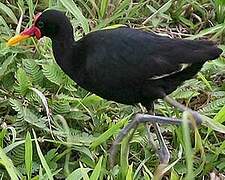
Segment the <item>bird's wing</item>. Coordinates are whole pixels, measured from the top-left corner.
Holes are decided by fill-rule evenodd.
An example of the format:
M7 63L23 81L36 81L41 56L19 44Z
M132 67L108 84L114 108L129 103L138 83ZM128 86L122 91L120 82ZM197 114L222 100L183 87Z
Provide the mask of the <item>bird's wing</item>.
M87 55L86 67L90 74L96 82L103 81L106 83L110 83L122 86L124 84L125 86L130 83L141 81L148 79L158 79L181 71L190 65L196 63L204 62L208 60L217 58L221 52L212 42L206 41L197 41L173 39L156 35L154 34L128 28L120 28L116 30L101 31L94 33L92 33L83 40L87 51L85 54Z

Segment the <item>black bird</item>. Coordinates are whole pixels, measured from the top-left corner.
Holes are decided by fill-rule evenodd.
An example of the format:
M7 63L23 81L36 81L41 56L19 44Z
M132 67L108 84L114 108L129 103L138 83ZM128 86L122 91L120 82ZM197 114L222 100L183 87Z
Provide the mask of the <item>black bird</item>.
M172 39L143 31L125 27L114 29L103 30L92 32L88 34L78 41L74 41L73 29L69 20L62 12L55 10L47 10L35 17L33 26L8 41L8 45L13 45L29 37L35 37L39 39L44 36L51 38L54 56L59 66L79 85L85 89L102 97L108 100L112 100L120 103L133 105L139 103L146 107L149 112L153 110L153 101L160 98L183 110L187 110L197 117L197 121L201 121L194 112L166 96L171 93L184 81L193 77L201 68L206 61L218 58L222 52L213 42L208 41ZM115 141L111 150L111 160L113 161L117 150L116 146L131 129L136 127L140 122L149 122L153 123L162 147L160 152L161 162L167 163L169 159L169 153L160 134L159 128L157 123L170 123L179 124L182 120L144 114L138 114L120 133Z

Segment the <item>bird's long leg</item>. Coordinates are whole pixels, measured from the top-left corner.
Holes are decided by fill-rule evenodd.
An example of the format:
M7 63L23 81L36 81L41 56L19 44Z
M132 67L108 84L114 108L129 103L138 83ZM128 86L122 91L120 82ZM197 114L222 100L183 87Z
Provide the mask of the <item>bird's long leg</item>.
M157 150L156 148L156 153L157 153L160 160L160 164L157 167L154 173L154 179L158 179L160 180L163 176L164 173L163 172L164 170L168 165L170 158L170 153L168 149L164 139L161 133L160 128L158 123L153 123L153 124L155 131L159 144L159 148Z
M155 152L158 152L158 147L155 141L154 140L153 136L151 134L150 127L151 129L152 123L147 123L144 125L146 125L148 140L149 144L152 146Z
M118 146L124 138L130 131L130 130L134 128L134 129L141 123L148 123L146 122L152 123L169 124L171 124L178 125L182 123L182 120L180 119L172 118L157 116L146 114L136 114L133 120L126 126L122 129L116 138L111 147L110 152L110 163L111 167L113 167L115 162L115 158L117 154L118 150Z
M169 161L170 157L170 154L165 142L165 141L161 133L160 128L158 123L152 122L154 123L150 123L153 125L157 138L157 139L159 143L159 148L157 148L154 142L152 141L154 140L150 140L152 137L149 136L151 136L148 131L149 137L150 138L149 140L150 144L151 144L158 155L160 159L160 164L162 164L167 165ZM148 112L148 114L155 115L154 110L154 105L152 102L151 104L146 106L146 108Z
M163 137L160 131L160 128L158 123L154 123L154 122L152 123L156 132L157 138L159 142L160 148L158 153L159 155L161 165L162 164L166 164L168 163L170 158L170 154L166 145ZM189 111L187 112L191 113L195 120L196 124L201 124L202 120L200 114L198 112L194 111L187 107L179 103L175 100L168 96L165 96L164 99L165 101L183 111ZM148 108L148 112L151 113L154 111L151 109L149 110Z
M145 123L145 124L147 131L148 141L150 145L151 145L154 150L154 151L158 153L158 147L155 141L154 140L153 136L151 134L151 130L150 132L151 126L154 124L152 123L149 122ZM155 115L154 110L154 103L149 103L151 104L145 105L145 107L150 115ZM145 110L144 107L140 104L140 106L143 114L144 112L145 114Z
M110 150L110 163L111 167L113 167L115 162L115 157L117 153L118 149L118 146L126 135L130 132L130 130L134 128L134 129L141 123L147 123L147 122L152 124L156 123L161 124L171 124L178 125L182 123L182 120L180 119L165 117L157 116L146 114L137 114L131 122L125 127L124 127L118 135L116 139L113 143ZM192 115L196 121L196 124L201 124L202 120L200 114L188 108L174 100L168 96L165 96L164 99L165 101L174 106L178 108L183 111L187 111L192 114ZM164 149L162 153L167 154L168 149ZM164 157L166 161L164 162L166 162L169 157L170 156L165 155ZM157 130L159 130L155 125L155 129L157 133L161 132ZM163 141L161 141L162 146L164 146L165 142ZM161 139L164 139L159 137L161 136L159 135L157 135L160 142L160 138ZM190 124L191 126L191 122L189 122Z
M159 148L157 152L160 160L160 164L162 164L167 165L170 159L170 154L165 142L165 141L161 133L160 128L158 123L153 123L153 126L155 130L157 138L159 142Z
M195 111L194 111L187 107L181 104L175 100L168 96L165 96L164 98L164 102L165 101L175 107L176 107L182 111L188 111L194 118L197 125L201 124L202 123L202 119L199 113Z

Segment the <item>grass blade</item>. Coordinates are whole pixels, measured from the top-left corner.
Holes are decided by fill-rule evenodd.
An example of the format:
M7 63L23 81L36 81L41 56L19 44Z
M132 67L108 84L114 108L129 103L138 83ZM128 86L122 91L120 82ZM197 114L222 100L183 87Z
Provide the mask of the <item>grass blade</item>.
M225 134L225 126L222 124L216 121L211 119L212 118L206 117L208 116L201 115L201 116L203 120L202 125L206 126L204 127L212 128L208 130L208 135L212 130ZM223 114L224 113L223 111L225 110L222 110Z
M89 27L88 20L85 18L80 10L74 2L70 0L60 0L60 1L65 8L80 22L83 29L86 35L89 31Z
M121 120L116 124L114 125L101 135L93 141L90 147L93 148L97 147L98 146L107 140L119 130L128 120L131 116L130 114L129 116L128 116Z
M103 156L101 156L96 166L95 167L95 168L91 175L90 180L94 180L99 179L100 174L101 172L101 168Z
M0 9L8 15L15 24L19 23L18 22L18 21L15 15L11 9L4 4L0 2Z
M28 179L29 180L31 179L32 169L32 155L33 157L32 143L31 136L29 132L27 132L25 143L25 166Z
M100 10L100 15L102 19L105 15L109 2L109 0L103 0L101 1Z
M182 132L183 130L183 140L185 143L184 142L185 148L185 152L187 171L186 179L193 180L194 180L193 167L193 155L192 148L191 144L190 131L188 123L188 118L189 114L186 112L184 112L183 115Z
M28 7L29 11L29 16L30 18L29 23L31 26L32 20L33 22L34 10L35 10L34 5L32 0L27 0Z
M120 168L121 166L120 170L121 174L121 179L125 179L126 176L129 168L128 155L129 157L129 143L130 137L133 135L134 131L130 134L133 134L130 136L128 133L127 137L125 137L121 144L120 162Z
M35 131L33 129L33 133L35 142L38 155L41 161L41 163L46 172L48 179L53 180L54 180L53 176L49 167L41 151L41 149L38 143Z
M225 28L224 24L218 24L218 25L211 27L207 29L205 29L201 31L197 34L187 38L188 39L193 40L199 38L200 38L209 34L212 34L220 30Z
M167 2L156 11L142 23L144 25L152 18L158 14L163 13L169 9L172 4L172 0L170 0Z
M17 173L18 175L18 173L11 160L12 159L9 159L7 155L6 155L4 151L0 146L0 162L6 169L8 173L11 178L11 179L15 180L19 180Z

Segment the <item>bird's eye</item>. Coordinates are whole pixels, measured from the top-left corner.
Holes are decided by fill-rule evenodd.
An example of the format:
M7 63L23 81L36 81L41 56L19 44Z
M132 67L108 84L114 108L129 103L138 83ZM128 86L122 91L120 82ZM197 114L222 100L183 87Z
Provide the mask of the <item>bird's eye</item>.
M44 26L44 22L43 21L39 21L37 24L37 25L39 28L43 28Z

